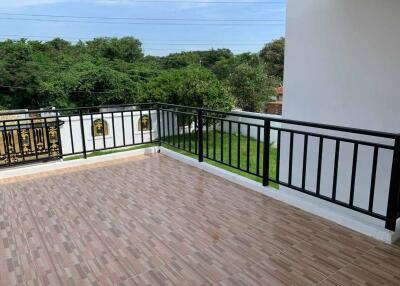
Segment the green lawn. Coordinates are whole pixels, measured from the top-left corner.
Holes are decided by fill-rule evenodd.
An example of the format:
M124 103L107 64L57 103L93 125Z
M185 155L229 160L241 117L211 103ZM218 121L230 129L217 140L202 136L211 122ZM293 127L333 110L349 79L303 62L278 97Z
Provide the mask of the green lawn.
M215 159L229 164L229 137L228 133L222 133L222 146L221 143L221 132L216 131L215 134ZM204 161L205 162L256 181L262 183L262 179L254 175L248 173L205 158ZM249 167L250 172L256 173L257 165L257 140L250 138ZM247 137L242 135L240 138L240 150L239 152L240 168L246 170L247 168ZM231 165L238 167L238 136L233 134L232 133L231 146ZM271 178L275 180L276 174L276 159L277 155L276 148L271 145L270 150L270 166L269 173ZM214 138L212 130L211 132L210 130L208 140L208 154L210 159L214 159L214 153L213 142ZM177 148L165 144L162 146L179 153L198 159L198 156ZM263 170L263 144L261 141L259 150L260 150L259 174L262 176ZM204 155L207 155L207 142L206 133L204 132L203 137ZM178 146L178 137L177 135L166 138L166 140L170 139L171 144L175 138L175 146ZM189 137L186 133L185 145L185 149L189 151ZM193 132L191 135L192 148L192 152L194 152L195 141ZM179 142L180 148L183 148L183 136L181 133ZM270 186L277 188L277 184L271 183ZM223 156L221 158L221 152Z

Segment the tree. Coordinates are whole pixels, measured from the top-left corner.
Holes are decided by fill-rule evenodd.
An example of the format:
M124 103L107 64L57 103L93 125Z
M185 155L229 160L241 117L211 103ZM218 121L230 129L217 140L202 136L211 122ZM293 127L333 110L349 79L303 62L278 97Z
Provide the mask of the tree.
M94 55L106 58L110 60L114 60L119 59L125 61L129 63L135 63L143 58L143 54L140 41L132 37L124 37L120 39L116 38L97 38L91 41L86 42L87 48L90 53Z
M113 104L135 103L140 89L138 84L131 80L128 75L105 66L97 66L89 62L85 62L76 65L71 69L54 77L47 82L41 85L40 93L47 96L48 105L54 105L60 107L68 107L71 101L80 106L91 106Z
M275 40L268 44L262 49L260 53L260 57L264 60L267 66L268 74L279 78L283 81L284 65L284 58L285 42L285 38L282 38Z
M233 107L234 101L226 86L220 82L212 72L198 65L192 65L185 68L179 69L173 69L165 71L155 78L145 86L146 99L150 100L190 106L201 107L228 111Z
M267 75L266 69L265 65L258 65L256 68L246 63L244 63L236 67L230 77L230 84L232 92L236 100L236 105L246 111L255 112L262 112L266 103L274 93L274 89L277 85L277 80L274 78Z

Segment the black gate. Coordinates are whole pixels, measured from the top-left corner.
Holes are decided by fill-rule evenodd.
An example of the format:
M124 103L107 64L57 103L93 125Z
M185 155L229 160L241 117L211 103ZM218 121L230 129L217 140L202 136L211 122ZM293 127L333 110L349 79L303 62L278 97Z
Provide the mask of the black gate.
M60 129L60 122L55 118L42 118L38 119L26 119L8 120L0 121L0 126L1 130L0 135L0 167L35 161L47 161L53 159L57 159L61 158Z

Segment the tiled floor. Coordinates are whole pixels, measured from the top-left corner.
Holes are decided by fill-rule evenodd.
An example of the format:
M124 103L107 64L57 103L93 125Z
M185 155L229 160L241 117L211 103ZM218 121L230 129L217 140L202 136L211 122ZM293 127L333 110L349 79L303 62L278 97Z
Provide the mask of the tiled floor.
M0 183L0 285L228 285L400 285L400 247L387 245L351 231L327 221L253 192L162 155L152 155L111 162L11 180Z

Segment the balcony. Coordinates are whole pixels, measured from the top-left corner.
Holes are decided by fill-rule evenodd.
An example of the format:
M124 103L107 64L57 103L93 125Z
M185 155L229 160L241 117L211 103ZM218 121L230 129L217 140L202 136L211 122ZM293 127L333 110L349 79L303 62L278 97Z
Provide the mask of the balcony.
M273 198L287 193L286 187L302 195L301 199L314 198L323 207L325 203L372 220L378 220L389 228L397 217L398 199L392 204L391 196L398 195L396 176L388 176L388 191L383 200L389 203L381 210L381 178L378 172L386 165L381 153L388 149L392 158L387 162L397 175L396 136L392 134L260 117L255 117L177 106L151 104L137 107L85 108L74 110L57 110L42 116L7 119L1 122L3 169L0 173L0 227L2 238L0 245L0 285L297 285L396 285L399 279L400 245L387 244L310 213L312 209L305 211ZM353 201L344 201L340 195L343 190L339 175L346 166L341 148L347 144L352 144L350 176L351 182L348 194L353 194ZM332 172L336 178L337 196L326 194L322 175L327 159L323 152L329 149L329 141L334 147ZM320 193L296 181L296 165L306 166L305 170L319 182ZM377 177L375 188L368 187L367 205L357 199L362 192L356 187L359 177L370 182ZM152 143L155 147L99 157L93 156L100 152L112 152L119 148L125 149ZM310 163L312 158L295 150L307 150L308 154L317 149L315 176ZM21 164L49 161L55 162L15 169ZM356 161L373 155L371 164L358 165ZM361 169L364 165L374 170L368 178ZM246 184L257 188L262 194L246 188ZM372 153L365 152L364 145L372 148ZM236 172L230 175L220 168ZM133 156L134 152L151 154ZM78 155L88 160L75 160ZM341 132L339 136L327 131ZM57 162L62 157L66 162Z

